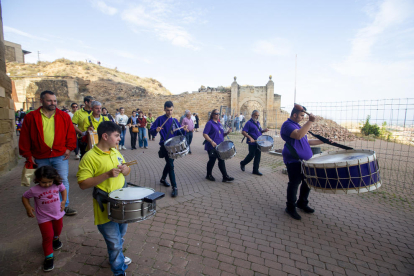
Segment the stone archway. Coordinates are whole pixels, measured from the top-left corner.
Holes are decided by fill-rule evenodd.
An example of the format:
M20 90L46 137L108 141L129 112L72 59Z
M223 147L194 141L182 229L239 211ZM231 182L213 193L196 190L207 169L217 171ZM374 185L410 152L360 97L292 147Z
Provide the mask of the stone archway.
M251 114L254 110L258 110L260 113L259 121L262 126L263 126L263 111L264 109L261 103L255 100L249 100L245 102L244 102L240 109L240 111L245 117L246 121L251 119Z

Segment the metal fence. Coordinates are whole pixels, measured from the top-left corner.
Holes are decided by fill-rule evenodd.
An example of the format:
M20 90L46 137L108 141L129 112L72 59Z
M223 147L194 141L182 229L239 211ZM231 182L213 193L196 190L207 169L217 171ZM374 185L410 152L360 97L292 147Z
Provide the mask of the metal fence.
M382 181L382 187L374 192L364 194L360 196L376 196L380 199L411 204L414 200L414 99L382 99L380 100L352 101L334 102L298 102L310 112L317 116L317 120L315 124L315 133L356 149L367 149L375 151L379 162ZM241 113L222 106L221 113L226 115L225 128L233 127L230 139L236 144L237 152L237 158L244 158L247 154L247 146L241 143L242 136L241 131L243 123L235 117ZM283 149L284 142L279 135L281 123L289 117L294 104L278 112L276 128L272 128L267 134L274 138L275 149ZM268 154L262 156L261 165L273 168L274 172L280 172L284 166L281 157ZM266 110L260 110L261 118L261 125L265 128L267 123L266 116ZM340 149L324 144L321 151L335 151ZM246 121L251 118L250 111L242 114Z
M375 151L379 161L383 187L376 192L380 194L385 198L393 198L397 200L408 201L412 201L414 194L414 98L406 98L404 99L390 99L355 101L331 102L316 102L300 103L306 107L308 111L318 116L316 121L322 121L322 125L319 129L326 133L317 133L317 134L330 136L333 140L340 137L341 143L357 149L369 149ZM351 133L352 135L344 135L344 133ZM325 126L329 130L323 130Z

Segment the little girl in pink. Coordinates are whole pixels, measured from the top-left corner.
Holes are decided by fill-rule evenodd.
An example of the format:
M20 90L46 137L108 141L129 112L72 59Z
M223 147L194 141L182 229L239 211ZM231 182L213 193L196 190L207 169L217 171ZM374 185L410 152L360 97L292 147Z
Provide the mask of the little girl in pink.
M45 256L45 260L43 266L43 271L51 271L54 267L53 263L54 261L53 251L62 248L62 242L59 241L59 237L63 226L62 219L64 215L65 201L60 202L59 196L59 192L62 194L62 199L66 200L66 191L61 179L56 169L50 166L45 166L38 168L35 172L35 178L34 182L37 184L24 193L22 200L23 204L26 209L28 217L35 218L34 212L35 213L43 239L42 243ZM29 198L34 198L35 208L33 208L30 204Z

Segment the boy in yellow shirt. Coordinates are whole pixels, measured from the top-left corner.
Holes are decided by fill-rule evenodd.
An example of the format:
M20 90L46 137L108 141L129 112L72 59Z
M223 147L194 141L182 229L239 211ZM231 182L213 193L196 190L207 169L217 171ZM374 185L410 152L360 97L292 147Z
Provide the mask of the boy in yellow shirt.
M106 121L99 124L97 129L99 142L89 151L85 154L80 163L77 175L79 187L82 189L94 188L94 195L96 191L109 193L123 187L125 182L125 176L130 173L130 167L121 164L125 163L123 156L115 148L121 139L120 137L121 129L116 123ZM113 222L108 219L107 203L99 203L94 197L93 201L94 215L95 226L96 224L99 231L103 236L107 245L111 269L114 275L125 275L125 271L132 260L123 255L123 238L127 230L127 224Z

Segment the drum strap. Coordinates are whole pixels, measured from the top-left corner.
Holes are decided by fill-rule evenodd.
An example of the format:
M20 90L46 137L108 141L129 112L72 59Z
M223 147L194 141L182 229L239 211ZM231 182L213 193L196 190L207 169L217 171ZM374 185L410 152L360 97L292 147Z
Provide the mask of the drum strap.
M286 142L285 145L286 147L289 151L293 158L298 159L296 160L300 160L299 155L298 156L297 152L293 146Z
M88 116L89 121L90 125L90 127L94 128L93 125L92 121L90 116Z
M172 127L174 123L175 123L174 118L171 118L173 121L167 133L167 136L164 140L164 142L167 141L171 132Z
M108 204L106 203L111 202L116 203L116 202L110 199L108 195L110 194L96 187L94 187L92 195L93 195L93 197L97 202L102 212L104 211L104 208L103 204Z
M252 119L248 120L250 121L256 126L258 130L262 133L262 131L261 127L259 127L257 123L255 123ZM246 137L243 137L243 139L241 141L242 144L243 142Z

